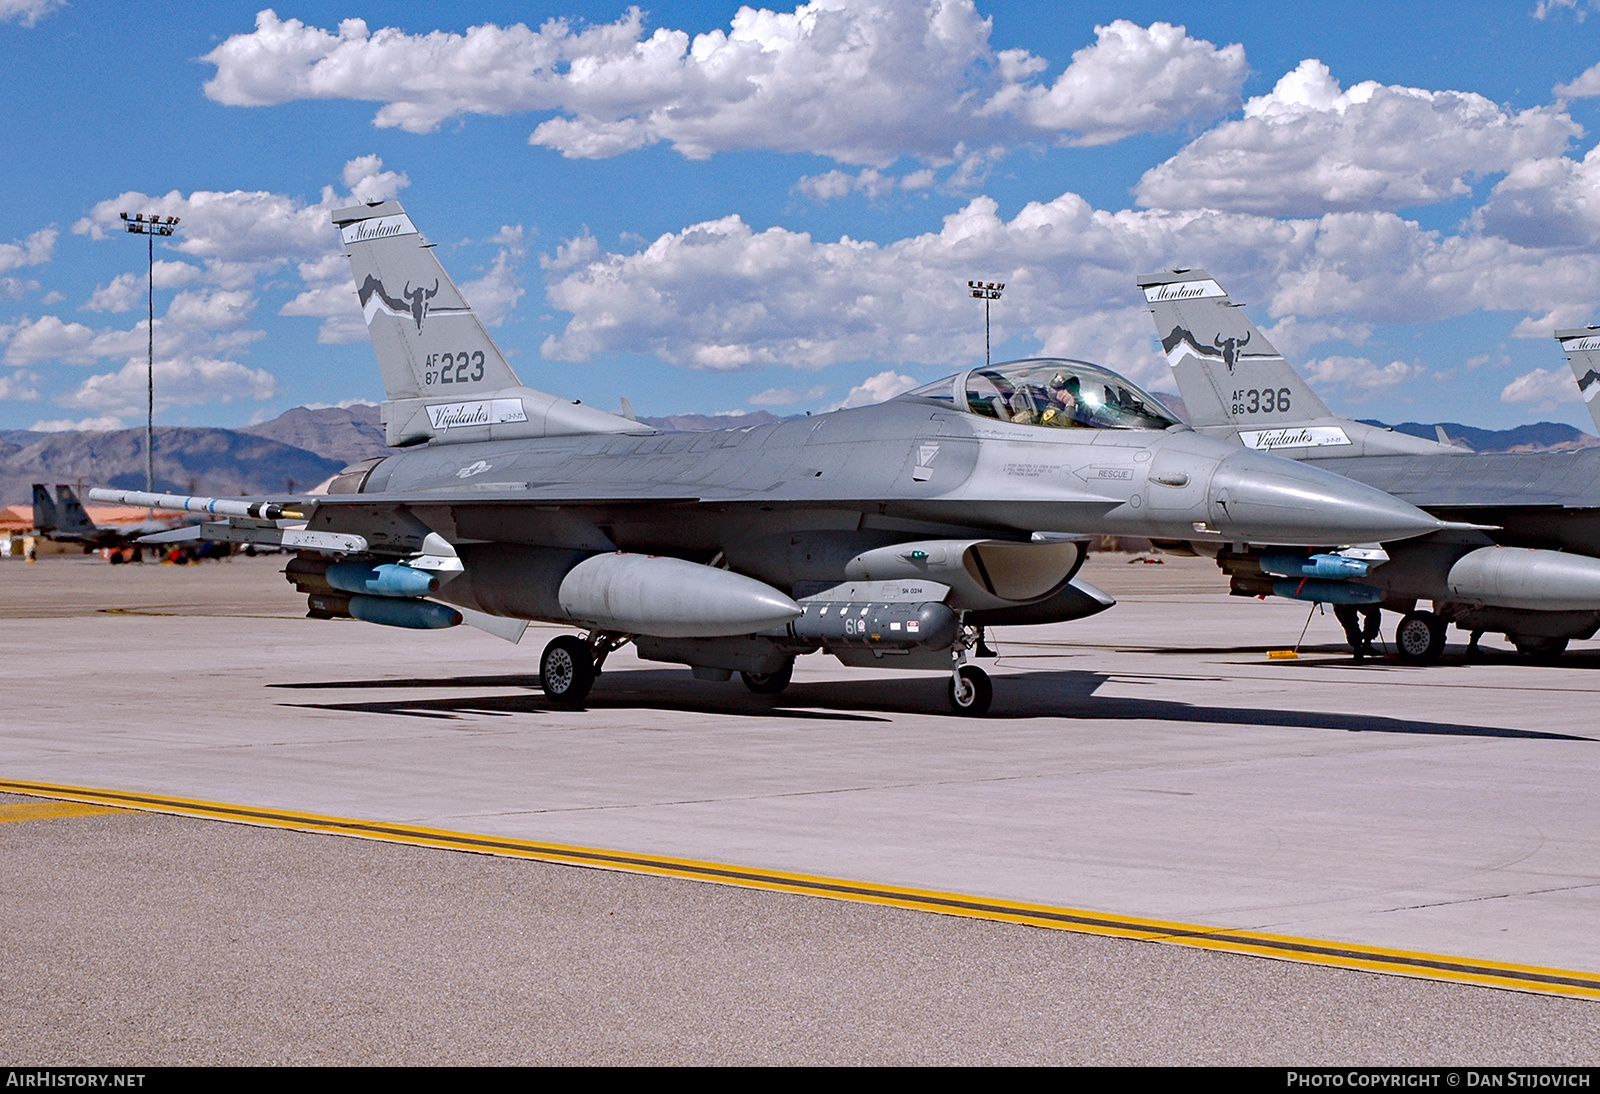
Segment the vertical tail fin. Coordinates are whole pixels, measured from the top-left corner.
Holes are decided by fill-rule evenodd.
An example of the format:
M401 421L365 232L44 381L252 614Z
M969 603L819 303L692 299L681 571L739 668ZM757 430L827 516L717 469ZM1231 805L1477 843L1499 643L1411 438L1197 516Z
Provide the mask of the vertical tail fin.
M47 485L36 483L32 485L33 503L33 525L36 530L42 532L53 532L59 527L59 518L55 502Z
M1589 326L1584 328L1556 331L1555 336L1562 346L1589 412L1596 425L1600 430L1600 401L1596 401L1600 393L1600 327Z
M1173 371L1194 428L1214 435L1234 437L1247 446L1300 459L1389 454L1459 454L1466 450L1335 416L1241 309L1203 269L1173 271L1138 278L1154 318L1164 353Z
M74 534L91 534L96 531L96 526L69 485L57 484L58 531Z
M1194 427L1228 426L1243 428L1278 427L1305 423L1329 416L1329 409L1218 284L1203 270L1194 269L1144 276L1136 280L1146 295L1168 363L1172 366Z
M431 439L460 441L597 432L641 431L639 424L522 386L514 371L398 201L389 201L337 210L332 215L351 262L358 295L388 396L383 415L389 444L406 444Z

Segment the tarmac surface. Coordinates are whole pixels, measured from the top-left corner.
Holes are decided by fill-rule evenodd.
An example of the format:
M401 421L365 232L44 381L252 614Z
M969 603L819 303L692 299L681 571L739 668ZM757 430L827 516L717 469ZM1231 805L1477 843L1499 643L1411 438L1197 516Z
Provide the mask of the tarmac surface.
M772 698L616 653L583 711L554 710L537 690L537 655L554 630L535 627L517 648L470 629L420 633L309 619L271 557L192 566L122 566L74 557L0 562L0 777L614 850L1341 943L1599 974L1599 643L1580 643L1555 667L1531 665L1490 639L1486 658L1466 662L1460 635L1437 667L1352 662L1331 616L1312 616L1299 659L1269 662L1265 651L1295 646L1306 608L1227 597L1221 575L1200 559L1145 565L1114 554L1092 558L1085 575L1122 601L1102 616L1058 627L998 630L994 712L981 721L947 713L944 676L847 669L820 655L800 660L790 690ZM290 831L1 796L0 1061L16 1064L234 1062L1594 1063L1600 1043L1596 1002L1381 975L805 896Z

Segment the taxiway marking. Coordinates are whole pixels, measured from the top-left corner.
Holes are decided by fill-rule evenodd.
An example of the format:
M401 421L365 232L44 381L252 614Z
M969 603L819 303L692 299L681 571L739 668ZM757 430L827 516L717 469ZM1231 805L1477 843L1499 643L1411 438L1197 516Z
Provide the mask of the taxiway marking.
M17 822L65 817L107 814L123 812L128 810L103 805L87 804L75 801L31 801L29 802L0 804L0 823Z
M1175 922L701 861L551 843L157 795L25 781L0 779L0 791L102 808L91 811L129 809L357 837L390 842L728 884L744 887L862 902L1081 933L1112 936L1321 965L1550 994L1600 999L1600 973L1531 966Z

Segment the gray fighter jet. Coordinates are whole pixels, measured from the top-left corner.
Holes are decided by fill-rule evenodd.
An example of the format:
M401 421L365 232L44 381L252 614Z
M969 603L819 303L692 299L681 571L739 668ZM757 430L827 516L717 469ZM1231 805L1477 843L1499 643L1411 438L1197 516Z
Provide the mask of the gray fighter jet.
M878 405L723 431L671 433L523 386L397 201L336 212L388 395L382 415L394 454L351 466L311 496L226 500L94 491L93 497L223 516L186 535L285 545L299 552L285 573L309 598L310 614L409 627L443 627L464 621L515 641L531 619L585 630L550 642L539 665L549 699L581 703L608 653L630 640L642 658L690 665L700 679L725 680L737 671L754 692L781 692L798 655L823 649L847 664L949 670L952 707L981 714L993 695L987 675L968 660L986 626L1072 621L1110 607L1112 599L1076 578L1086 532L1329 548L1436 532L1444 523L1359 482L1196 434L1123 377L1084 361L1037 359L968 370Z
M1554 453L1474 453L1469 450L1334 416L1263 334L1205 271L1191 268L1138 278L1194 428L1205 435L1284 456L1367 483L1455 523L1480 525L1478 529L1455 527L1398 543L1375 543L1338 559L1253 549L1212 551L1202 540L1170 545L1214 554L1238 595L1276 595L1335 604L1358 656L1369 651L1382 607L1403 613L1395 635L1396 653L1407 662L1427 663L1441 655L1448 623L1472 633L1471 650L1483 632L1503 633L1521 651L1540 660L1560 655L1570 639L1591 637L1600 625L1600 491L1600 448ZM1431 601L1432 611L1417 611L1419 600Z
M52 541L81 544L85 549L134 547L136 558L139 538L174 527L177 521L171 519L142 521L130 524L98 525L92 521L70 485L61 484L56 487L56 496L52 497L48 485L35 483L33 487L33 517L36 534Z

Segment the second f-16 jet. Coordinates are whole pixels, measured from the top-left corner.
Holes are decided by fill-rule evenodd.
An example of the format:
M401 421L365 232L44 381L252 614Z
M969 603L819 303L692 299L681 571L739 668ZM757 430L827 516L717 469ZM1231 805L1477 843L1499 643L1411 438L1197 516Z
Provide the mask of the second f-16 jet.
M1033 359L966 370L877 405L716 432L667 432L523 385L397 201L335 212L387 391L382 417L393 454L350 466L316 494L215 500L95 490L93 497L223 517L159 540L194 536L283 545L298 552L286 570L315 615L426 629L466 622L515 640L532 619L578 630L550 641L539 663L547 697L580 704L609 653L630 641L642 658L690 665L699 678L724 681L737 671L752 691L775 694L788 685L796 656L822 649L849 665L947 670L950 702L959 713L983 713L993 694L987 674L968 661L985 627L1076 620L1107 608L1112 599L1077 578L1088 532L1308 550L1436 533L1446 523L1361 482L1193 432L1126 378L1083 360Z
M1337 605L1359 656L1374 634L1378 611L1388 609L1403 614L1394 636L1401 659L1425 664L1441 655L1449 623L1472 634L1472 647L1483 632L1503 633L1522 652L1541 659L1559 656L1571 639L1589 638L1600 624L1600 448L1542 453L1480 453L1335 416L1219 284L1202 269L1166 271L1138 279L1194 428L1203 435L1290 458L1382 489L1457 525L1399 543L1376 543L1337 559L1231 547L1218 551L1195 539L1171 546L1214 554L1239 595L1279 595ZM1351 617L1360 609L1372 625L1354 631ZM1417 610L1418 601L1431 601L1431 610Z

